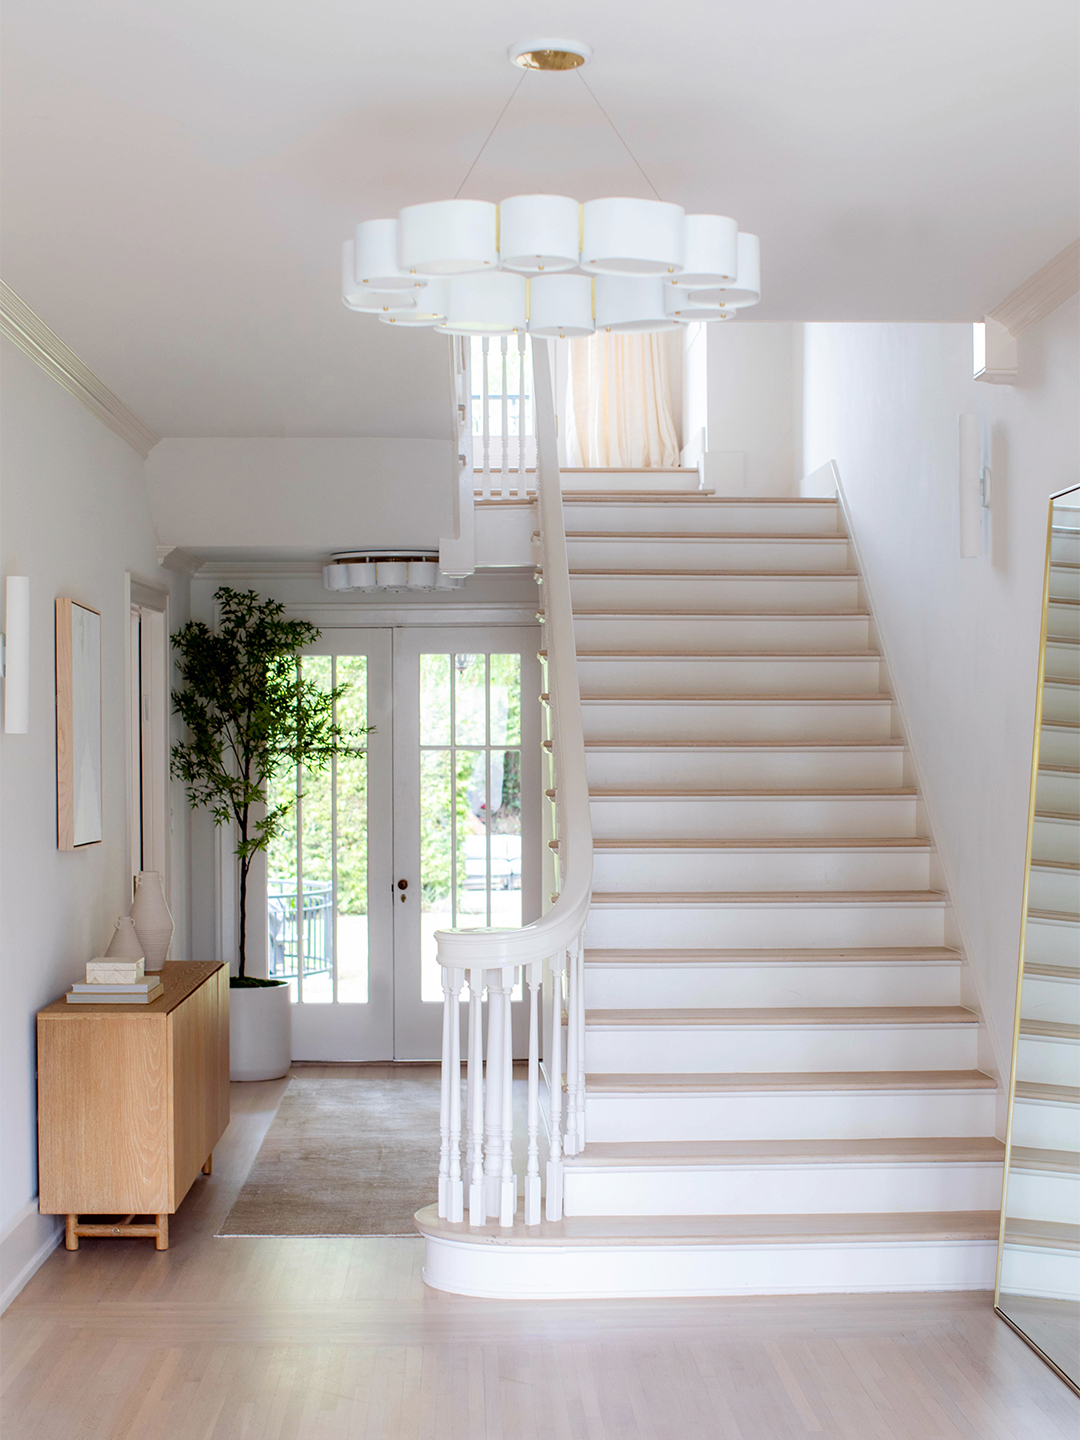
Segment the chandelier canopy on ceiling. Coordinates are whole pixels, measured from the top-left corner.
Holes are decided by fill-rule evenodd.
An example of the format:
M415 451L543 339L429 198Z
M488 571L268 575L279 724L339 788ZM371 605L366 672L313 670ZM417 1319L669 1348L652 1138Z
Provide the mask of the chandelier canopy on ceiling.
M723 320L760 300L759 237L742 231L728 216L686 214L681 206L660 201L617 197L578 202L562 195L519 195L498 203L460 198L408 206L395 218L363 221L343 247L342 296L346 306L393 325L432 328L453 335L504 335L524 332L545 337L581 337L598 330L622 333L665 331L690 322Z

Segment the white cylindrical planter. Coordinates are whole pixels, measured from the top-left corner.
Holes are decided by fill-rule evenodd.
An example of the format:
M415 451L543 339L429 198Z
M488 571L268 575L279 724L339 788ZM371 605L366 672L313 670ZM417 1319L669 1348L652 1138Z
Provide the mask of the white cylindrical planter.
M283 982L272 986L230 986L230 1078L235 1081L251 1081L275 1079L287 1075L291 1062L291 1000L289 985Z

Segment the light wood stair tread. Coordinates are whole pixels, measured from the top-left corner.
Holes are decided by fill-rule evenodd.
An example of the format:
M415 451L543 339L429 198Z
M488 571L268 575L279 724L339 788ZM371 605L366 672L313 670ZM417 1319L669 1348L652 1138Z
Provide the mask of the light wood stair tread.
M809 949L777 948L761 949L655 948L635 949L597 948L584 950L585 964L688 964L821 963L845 963L888 962L903 960L962 963L962 952L952 947L857 947Z
M1038 1170L1071 1174L1080 1173L1080 1152L1076 1152L1012 1145L1010 1152L1010 1167L1025 1170Z
M1025 960L1023 972L1025 976L1034 976L1042 978L1057 978L1073 980L1080 979L1080 968Z
M585 1024L593 1028L669 1027L714 1028L793 1026L888 1026L977 1024L978 1015L964 1006L895 1006L678 1008L664 1009L586 1009Z
M833 750L844 752L864 750L875 752L885 749L904 751L905 742L899 739L821 740L733 740L643 739L585 739L585 749L651 752L655 750L736 752L759 750L787 753L791 752Z
M910 849L931 849L931 842L926 837L849 837L845 836L833 838L795 836L778 838L716 839L680 838L642 839L608 838L594 839L593 851L665 851L692 850L696 851L761 850L823 850L828 851Z
M759 660L783 663L794 661L850 659L863 660L880 660L880 652L871 649L858 650L848 649L785 651L737 650L693 650L659 649L643 650L611 649L602 650L577 648L577 660L705 660L718 659ZM547 650L538 653L546 659Z
M709 905L725 906L741 904L781 906L786 905L925 904L939 906L945 903L946 895L941 890L897 890L868 891L820 890L785 891L593 891L592 906Z
M579 608L574 606L574 618L660 619L675 618L701 620L782 620L786 622L797 620L817 621L836 619L869 619L869 611L857 608L828 611L795 610L789 611L691 611L668 609L654 609L646 611L631 611L623 609L599 608ZM541 610L537 614L544 615L545 611Z
M1035 1101L1074 1104L1080 1104L1080 1087L1074 1087L1057 1084L1017 1080L1015 1086L1015 1097Z
M1008 1244L1075 1251L1080 1250L1080 1225L1024 1218L1006 1217L1004 1229L1004 1239Z
M915 786L867 786L863 787L828 785L801 787L680 787L667 785L655 787L618 786L590 787L589 794L592 799L636 798L649 799L727 798L774 798L783 799L855 797L860 798L882 798L913 797L919 794Z
M591 1093L664 1094L842 1091L847 1092L877 1091L882 1092L981 1090L998 1088L992 1075L973 1069L959 1070L880 1071L732 1072L653 1074L604 1073L586 1074L586 1087Z
M665 705L681 703L717 705L730 704L806 705L811 704L838 705L890 705L894 702L888 692L864 693L811 693L801 694L761 692L728 692L720 694L667 693L661 696L653 694L630 694L606 695L582 692L581 703L608 704Z
M1080 863L1043 859L1032 859L1030 868L1034 869L1068 873L1073 872L1080 872Z
M940 1137L844 1139L704 1140L588 1143L584 1151L564 1161L569 1168L652 1166L661 1165L694 1166L892 1162L912 1163L1003 1162L1005 1144L994 1136L975 1137Z
M786 542L825 542L835 544L849 544L848 537L838 534L809 534L802 532L713 532L691 531L611 531L567 530L565 534L567 540L585 539L656 542L688 540L698 542L724 542L748 540L761 543ZM534 532L538 538L540 532Z
M656 498L677 503L707 504L726 507L796 506L802 508L837 507L836 498L820 497L778 497L774 496L746 497L717 496L712 492L693 490L680 491L671 489L645 490L641 489L588 491L576 488L562 496L564 507L576 504L594 504L598 500L614 501L618 503L652 503ZM627 471L611 470L594 473L638 473ZM560 468L561 474L590 472L568 470ZM666 472L685 475L686 470Z
M1026 915L1030 918L1067 924L1080 924L1080 913L1033 908L1029 908Z
M493 1223L471 1228L466 1221L455 1224L439 1220L435 1204L417 1212L415 1219L420 1233L440 1235L480 1244L496 1242L543 1246L714 1245L743 1245L857 1242L922 1242L938 1240L996 1240L999 1221L996 1211L906 1212L887 1214L840 1214L669 1216L575 1216L527 1227L519 1214L511 1227L503 1228Z
M1080 1025L1054 1021L1027 1019L1022 1018L1019 1027L1019 1034L1032 1037L1080 1042Z
M818 579L830 580L839 579L849 581L858 579L858 571L849 569L827 571L823 570L729 570L678 568L570 567L570 577L624 578L629 577L639 579L643 577L729 579L791 579L795 580Z

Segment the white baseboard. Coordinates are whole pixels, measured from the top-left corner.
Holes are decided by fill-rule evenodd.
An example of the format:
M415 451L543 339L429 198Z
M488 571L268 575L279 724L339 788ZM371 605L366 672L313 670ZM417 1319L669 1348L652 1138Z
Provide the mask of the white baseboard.
M36 1198L30 1200L7 1226L0 1242L0 1314L10 1305L63 1238L62 1217L39 1214Z

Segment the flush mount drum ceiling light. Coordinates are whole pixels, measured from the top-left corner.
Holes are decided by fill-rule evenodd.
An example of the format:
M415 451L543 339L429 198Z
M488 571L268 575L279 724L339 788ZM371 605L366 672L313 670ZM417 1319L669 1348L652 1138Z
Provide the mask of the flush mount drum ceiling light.
M539 336L584 336L599 330L634 333L669 330L687 322L723 320L760 300L759 238L739 230L735 220L721 215L686 214L682 207L662 200L618 130L614 131L657 198L612 197L585 201L548 194L512 196L498 204L457 197L452 199L408 206L394 219L363 220L343 248L343 301L347 307L406 328L432 328L453 335L504 335L526 331ZM579 79L612 125L580 71L592 55L591 48L579 42L544 39L510 47L510 61L526 71L577 72ZM481 148L479 158L517 92L516 88Z

